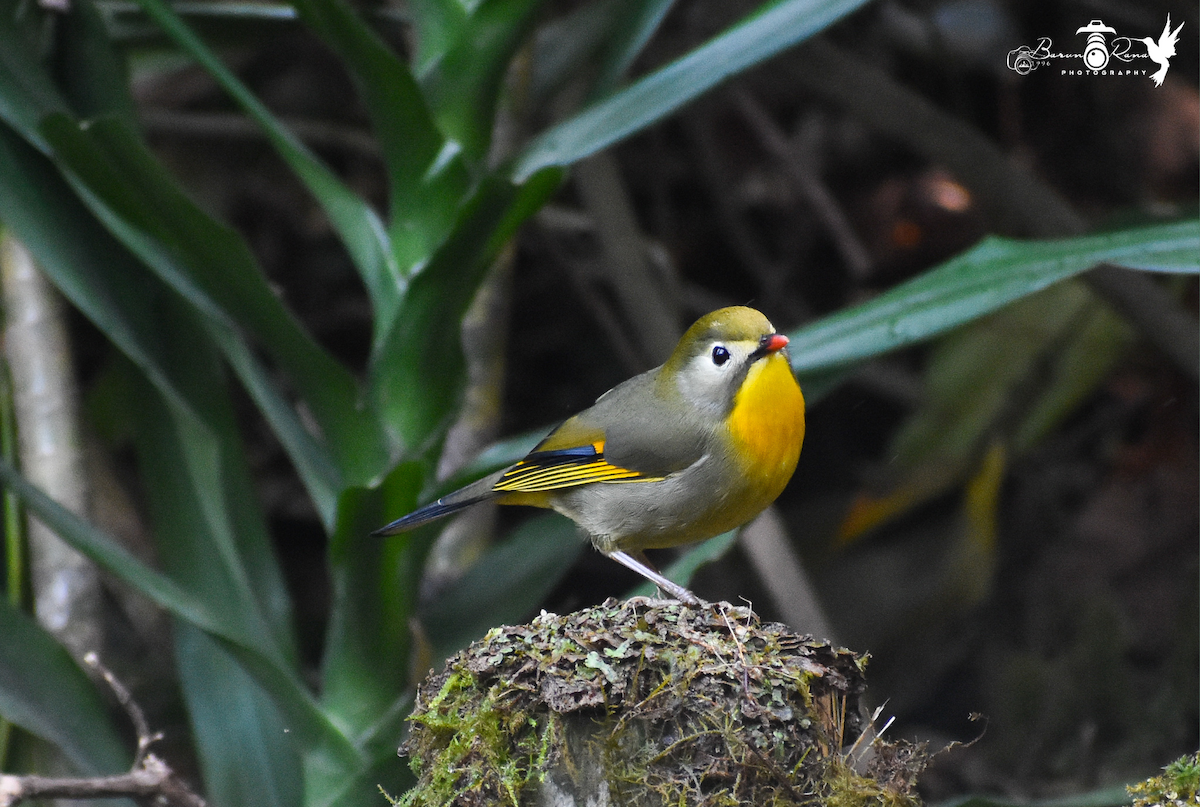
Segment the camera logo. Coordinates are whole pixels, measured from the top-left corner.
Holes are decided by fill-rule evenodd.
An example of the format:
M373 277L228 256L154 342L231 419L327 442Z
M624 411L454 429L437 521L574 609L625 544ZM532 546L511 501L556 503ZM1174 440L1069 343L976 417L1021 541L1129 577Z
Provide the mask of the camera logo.
M1086 44L1082 56L1085 66L1092 71L1100 71L1106 67L1110 58L1110 54L1105 37L1106 33L1116 34L1116 29L1106 25L1100 20L1093 20L1087 25L1077 29L1076 34L1088 33Z
M1116 36L1117 30L1098 19L1076 29L1076 35L1086 35L1082 51L1078 53L1053 52L1050 37L1040 37L1035 47L1023 45L1008 52L1007 67L1022 76L1028 75L1038 69L1059 61L1067 63L1061 68L1061 75L1128 76L1149 76L1156 86L1161 86L1169 67L1170 60L1176 53L1175 48L1183 23L1172 31L1169 14L1164 28L1157 41L1150 37L1133 38L1126 36ZM1135 60L1148 60L1158 66L1156 72L1134 65ZM1081 61L1081 67L1072 65Z
M1038 40L1037 48L1031 48L1027 45L1023 45L1009 52L1007 58L1007 67L1021 75L1027 75L1047 64L1054 55L1050 51L1051 39L1044 37Z

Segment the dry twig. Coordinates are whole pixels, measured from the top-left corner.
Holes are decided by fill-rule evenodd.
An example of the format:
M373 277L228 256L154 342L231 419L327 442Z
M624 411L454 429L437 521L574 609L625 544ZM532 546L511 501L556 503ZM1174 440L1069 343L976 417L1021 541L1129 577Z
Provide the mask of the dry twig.
M148 752L148 747L161 738L161 733L151 732L143 712L125 686L106 668L100 663L95 653L88 653L83 660L104 678L128 716L137 734L137 749L133 765L129 772L115 775L79 778L0 774L0 807L14 807L24 801L39 798L91 799L121 797L139 798L164 807L207 807L206 801L190 789L160 757Z

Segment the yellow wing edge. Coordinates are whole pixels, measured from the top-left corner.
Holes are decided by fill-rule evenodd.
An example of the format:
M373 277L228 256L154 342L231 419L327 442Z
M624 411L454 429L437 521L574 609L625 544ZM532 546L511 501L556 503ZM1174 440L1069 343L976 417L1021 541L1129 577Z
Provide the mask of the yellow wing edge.
M501 478L491 489L496 492L521 493L548 491L595 483L644 482L661 481L664 477L653 477L644 475L637 471L609 464L603 457L604 441L596 441L589 446L555 451L535 452L504 473Z

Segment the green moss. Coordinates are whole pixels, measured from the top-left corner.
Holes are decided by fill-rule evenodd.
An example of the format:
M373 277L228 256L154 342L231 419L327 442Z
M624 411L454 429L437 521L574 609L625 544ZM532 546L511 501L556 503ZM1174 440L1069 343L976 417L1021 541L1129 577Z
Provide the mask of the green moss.
M611 803L634 805L809 805L819 793L840 807L911 807L907 775L874 784L850 770L839 750L861 732L858 697L863 688L863 658L797 634L782 625L761 622L747 609L723 605L702 609L639 599L623 603L611 600L598 607L563 616L544 614L528 625L498 629L453 658L421 687L406 751L419 784L399 802L406 807L530 804L547 791L586 795L606 792Z
M1197 805L1200 801L1200 753L1184 756L1166 766L1163 774L1127 788L1130 795L1134 800L1134 807L1161 807L1168 804L1177 807L1185 805Z
M465 799L470 803L519 805L521 793L530 781L540 781L554 734L554 719L537 719L521 709L514 709L511 701L497 685L480 690L476 676L464 670L455 670L447 677L422 711L411 719L421 730L414 730L409 746L410 766L423 783L396 802L403 807L418 807L449 804ZM426 765L424 759L436 763Z
M921 744L914 745L903 741L887 742L876 740L872 747L873 755L864 773L857 772L850 754L834 754L825 761L824 787L816 801L827 807L918 807L921 803L913 791L916 777L924 768L928 758L925 746Z

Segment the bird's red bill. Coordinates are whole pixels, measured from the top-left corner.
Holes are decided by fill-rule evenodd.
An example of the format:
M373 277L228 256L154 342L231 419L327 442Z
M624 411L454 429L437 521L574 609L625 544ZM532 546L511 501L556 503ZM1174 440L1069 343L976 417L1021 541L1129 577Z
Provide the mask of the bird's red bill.
M762 344L762 348L769 353L773 353L786 347L789 342L788 337L782 334L775 333L765 338Z

